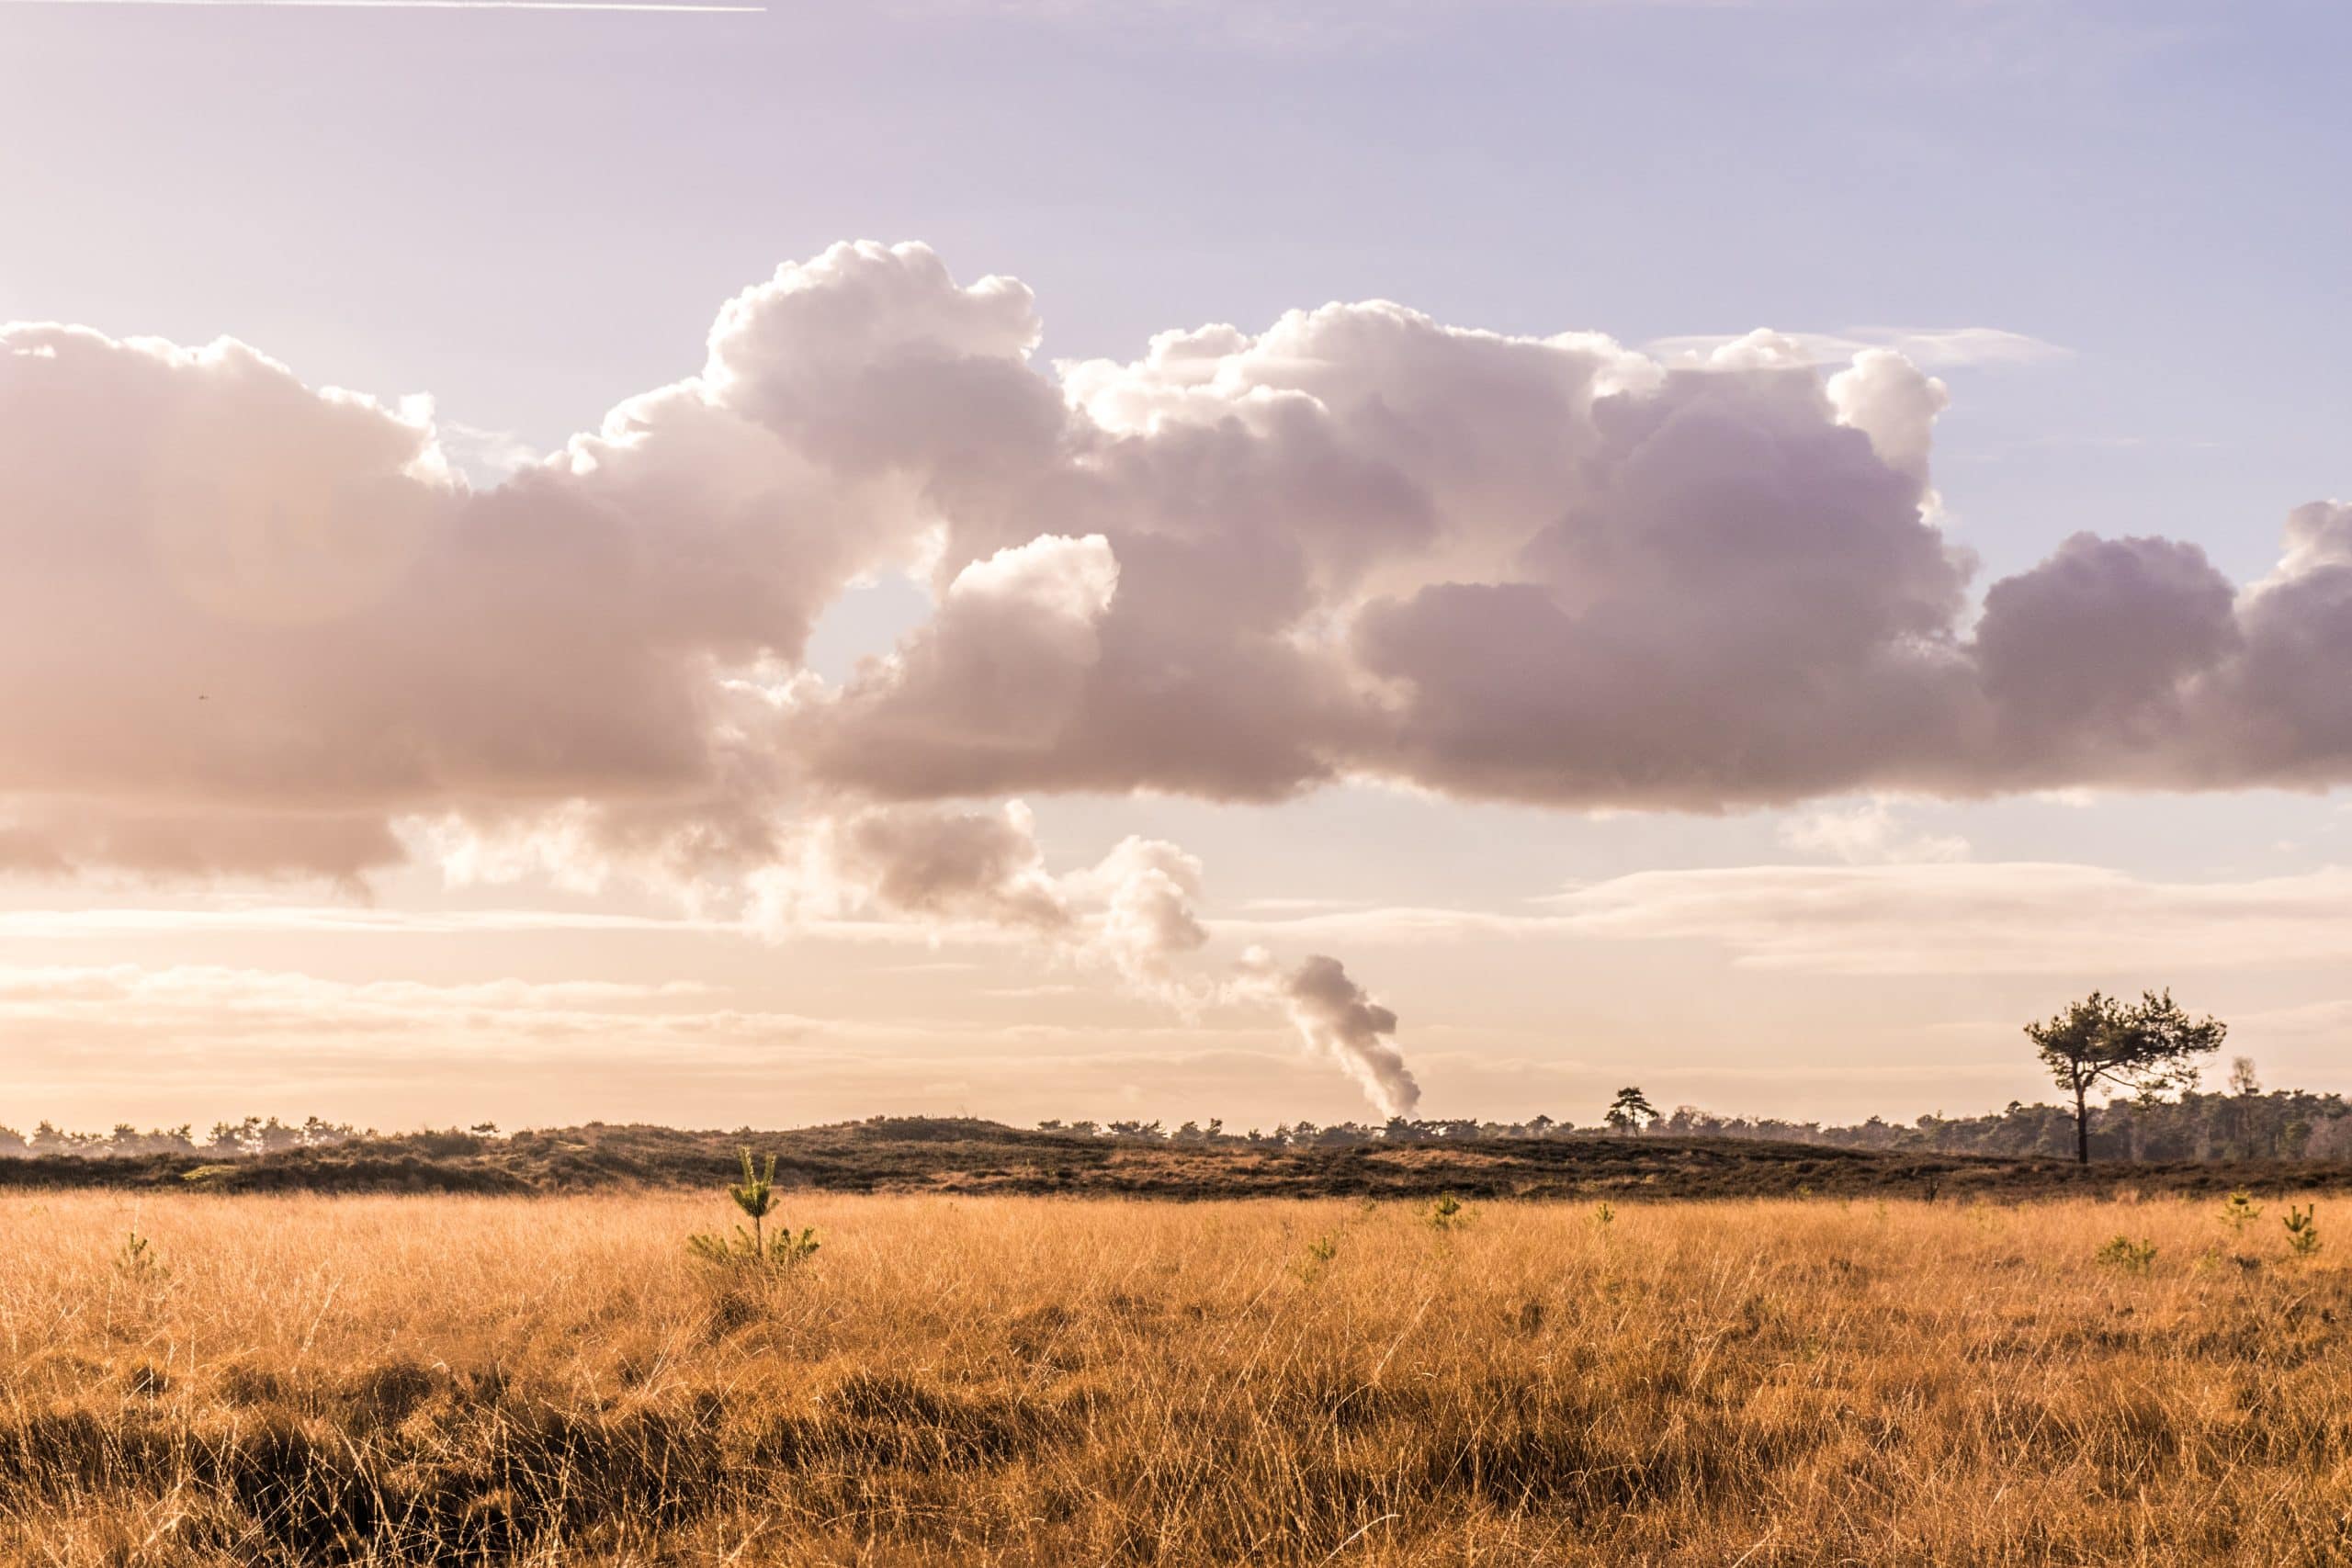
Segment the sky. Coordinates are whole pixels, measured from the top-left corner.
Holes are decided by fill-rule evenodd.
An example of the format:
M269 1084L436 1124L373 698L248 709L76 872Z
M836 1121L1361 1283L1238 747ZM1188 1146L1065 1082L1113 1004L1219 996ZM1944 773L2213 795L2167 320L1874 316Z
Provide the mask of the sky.
M2337 81L2352 14L2290 0L1754 0L1745 3L950 0L713 12L0 0L0 1123L180 1122L261 1112L364 1122L788 1124L892 1111L1272 1122L1412 1115L1591 1121L1625 1082L1661 1104L1817 1120L1973 1112L2049 1093L2018 1030L2088 988L2171 987L2279 1085L2352 1090L2352 319L2341 307L2352 152Z

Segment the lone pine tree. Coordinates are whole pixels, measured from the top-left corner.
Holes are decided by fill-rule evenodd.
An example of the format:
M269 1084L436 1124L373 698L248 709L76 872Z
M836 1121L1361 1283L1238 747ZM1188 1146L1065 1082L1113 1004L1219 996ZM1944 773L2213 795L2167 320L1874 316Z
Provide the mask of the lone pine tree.
M2078 1164L2088 1164L2088 1096L2094 1089L2126 1089L2150 1096L2193 1086L2197 1076L2195 1058L2218 1048L2226 1035L2226 1025L2210 1017L2192 1021L2165 992L2145 992L2140 1004L2129 1004L2096 990L2044 1022L2028 1024L2024 1030L2060 1088L2073 1095Z

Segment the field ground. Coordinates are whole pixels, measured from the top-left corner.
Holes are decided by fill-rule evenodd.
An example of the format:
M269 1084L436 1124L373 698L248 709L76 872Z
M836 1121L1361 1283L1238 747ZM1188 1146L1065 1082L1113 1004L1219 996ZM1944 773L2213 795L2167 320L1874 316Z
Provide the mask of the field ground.
M1442 1231L1423 1201L1227 1202L793 1193L780 1218L819 1228L821 1252L773 1279L690 1258L682 1236L733 1220L723 1195L666 1192L555 1197L214 1195L86 1190L0 1195L0 1562L56 1564L533 1563L623 1564L1407 1563L2335 1563L2352 1561L2352 1203L2320 1201L2321 1254L2290 1258L2277 1204L2238 1234L2210 1200L2059 1200L2025 1205L1833 1199L1588 1203L1482 1201ZM2095 1258L2118 1234L2156 1249L2143 1270Z

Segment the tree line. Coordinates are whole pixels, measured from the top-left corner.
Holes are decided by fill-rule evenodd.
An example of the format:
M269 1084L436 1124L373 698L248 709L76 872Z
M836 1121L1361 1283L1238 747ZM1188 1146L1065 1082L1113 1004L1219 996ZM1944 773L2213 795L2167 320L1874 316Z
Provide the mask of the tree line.
M1385 1123L1299 1122L1233 1134L1217 1122L1048 1121L1041 1130L1076 1135L1249 1146L1344 1146L1357 1144L1611 1135L1713 1136L1892 1151L2075 1158L2083 1144L2093 1159L2177 1160L2294 1159L2352 1160L2352 1106L2341 1094L2297 1090L2190 1092L2160 1102L2131 1099L2087 1107L2086 1128L2079 1132L2073 1105L2013 1101L2004 1109L1972 1117L1926 1113L1908 1122L1874 1117L1851 1124L1722 1114L1686 1103L1638 1123L1600 1119L1587 1126L1543 1114L1520 1122L1397 1118Z
M197 1136L190 1122L169 1128L141 1130L130 1123L118 1123L106 1133L65 1131L44 1119L29 1134L0 1125L0 1156L81 1156L91 1158L152 1155L188 1155L218 1159L247 1157L308 1147L326 1147L377 1134L374 1129L359 1129L347 1122L331 1122L313 1115L296 1124L275 1117L249 1116L239 1122L216 1122L206 1135ZM495 1127L484 1122L474 1129L477 1134L495 1134Z
M1293 1147L1610 1134L1733 1137L1904 1152L2165 1161L2271 1159L2352 1160L2352 1107L2341 1094L2262 1089L2252 1060L2235 1057L2223 1092L2200 1091L2199 1059L2219 1049L2228 1032L2218 1020L2188 1016L2166 990L2131 1002L2097 992L2023 1031L2066 1100L2057 1105L2012 1101L2003 1110L1970 1118L1925 1113L1907 1124L1874 1117L1852 1125L1720 1115L1686 1103L1661 1114L1638 1087L1623 1088L1589 1128L1544 1113L1520 1122L1394 1117L1382 1123L1301 1122L1233 1134L1219 1118L1166 1127L1160 1121L1043 1121L1038 1130L1063 1135L1250 1146ZM189 1125L143 1132L125 1123L106 1134L68 1133L42 1121L29 1136L0 1125L0 1156L183 1154L226 1159L339 1144L376 1134L311 1116L300 1124L250 1116L239 1122L220 1122L199 1141ZM497 1136L495 1125L482 1122L469 1130L475 1138Z
M1724 1114L1685 1103L1637 1123L1611 1123L1604 1113L1587 1125L1543 1114L1523 1120L1398 1119L1385 1123L1299 1122L1232 1133L1222 1122L1049 1121L1041 1128L1067 1135L1208 1144L1227 1147L1342 1146L1360 1144L1610 1135L1716 1136L1892 1151L2071 1158L2077 1154L2078 1127L2072 1104L2012 1102L2004 1109L1969 1117L1927 1113L1906 1122L1874 1117L1851 1124ZM2240 1087L2213 1091L2191 1090L2158 1101L2129 1097L2088 1107L2086 1143L2094 1160L2204 1161L2246 1159L2352 1160L2352 1104L2341 1094ZM0 1157L56 1155L98 1157L174 1153L223 1160L303 1147L323 1147L374 1134L344 1123L249 1118L196 1136L188 1127L143 1131L123 1123L105 1133L64 1132L44 1122L28 1134L0 1126Z

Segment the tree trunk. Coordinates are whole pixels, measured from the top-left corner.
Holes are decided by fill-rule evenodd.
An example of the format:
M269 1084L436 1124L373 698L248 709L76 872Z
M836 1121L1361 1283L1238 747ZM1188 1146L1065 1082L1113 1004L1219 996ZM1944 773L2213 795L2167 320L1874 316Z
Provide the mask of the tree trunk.
M2088 1151L2086 1089L2078 1086L2076 1092L2077 1138L2077 1159L2079 1165L2086 1167L2089 1162Z

